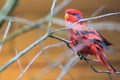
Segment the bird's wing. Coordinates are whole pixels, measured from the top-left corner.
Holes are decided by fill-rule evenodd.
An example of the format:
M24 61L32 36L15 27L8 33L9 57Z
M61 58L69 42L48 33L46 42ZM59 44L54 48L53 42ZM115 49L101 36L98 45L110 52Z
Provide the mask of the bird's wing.
M113 44L106 39L97 31L100 37L102 38L105 45L108 46L112 45Z
M76 30L76 34L79 40L81 41L85 39L86 37L86 41L87 39L90 43L95 42L99 44L101 46L108 50L109 50L107 46L109 46L113 44L109 42L97 31L95 30L91 30L87 31L89 30L85 30L79 31L81 30Z

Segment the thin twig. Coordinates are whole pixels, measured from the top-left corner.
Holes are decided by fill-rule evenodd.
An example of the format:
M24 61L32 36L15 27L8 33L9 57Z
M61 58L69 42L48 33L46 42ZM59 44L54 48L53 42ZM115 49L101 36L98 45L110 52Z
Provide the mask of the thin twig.
M118 15L120 15L120 12L113 12L115 13L110 13L101 15L99 16L93 17L82 19L81 19L77 22L73 24L73 25L80 22L92 20L98 19L111 16Z
M100 30L111 30L120 31L120 26L119 28L120 24L120 23L116 22L109 21L105 21L103 22L93 22L89 23L88 27L92 27L93 29ZM65 21L62 19L54 17L52 23L59 25L62 27L63 26L65 26Z
M50 35L48 34L46 34L40 38L26 48L18 53L18 55L9 60L9 61L2 66L0 68L0 72L1 72L11 65L12 64L18 59L22 56L29 51L34 47L40 43L44 40Z
M23 18L18 17L6 16L0 15L0 20L6 20L10 21L11 20L13 22L17 22L24 23L28 25L32 25L36 23L34 21Z
M74 51L73 50L69 43L71 42L61 37L53 35L48 36L50 37L58 40L65 42L70 49L70 50Z
M120 26L119 28L120 24L120 23L116 22L109 22L105 21L103 22L93 23L89 24L89 26L97 30L111 30L120 31Z
M48 37L54 38L61 41L66 42L64 43L69 44L71 42L61 37L53 35L51 35Z
M87 60L97 62L101 62L97 59L91 58L87 58Z
M13 21L9 21L7 26L2 40L4 41L6 38L11 26L12 22ZM2 42L0 45L0 52L3 46Z
M76 54L74 57L70 59L70 61L64 66L66 67L63 67L62 71L58 77L57 80L62 80L62 78L74 65L80 60L78 56Z
M85 58L84 59L88 64L91 68L92 70L98 73L101 73L112 74L110 71L98 71L89 61L89 59ZM120 74L120 72L116 71L115 74Z
M4 43L3 44L7 41L13 39L18 36L22 34L35 28L39 26L42 26L47 20L47 23L49 19L48 19L50 14L47 14L45 17L38 20L33 24L28 26L25 26L19 30L16 31L7 36L7 37L4 41L0 40L0 43ZM73 0L63 0L59 5L55 7L53 15L55 15L63 8Z
M87 58L84 58L84 59L88 64L92 70L98 73L104 73L108 74L108 75L110 79L111 80L112 80L111 75L110 76L111 72L109 71L100 71L96 70L96 68L89 62Z
M0 16L6 16L12 12L16 6L18 2L18 0L6 0L6 2L2 8L1 8L0 12ZM2 25L3 21L4 20L1 20L3 17L0 17L0 26Z
M109 79L110 80L112 80L112 78L111 74L108 73Z
M115 13L110 13L98 16L94 17L87 18L81 19L80 20L76 22L71 25L69 25L69 28L63 28L57 29L51 32L54 33L61 31L67 30L71 29L74 25L80 22L85 22L86 21L98 19L111 16L118 15L120 15L120 12L113 12Z
M67 70L66 75L67 73L68 77L69 75L71 80L75 80L75 78L71 75L73 74L70 74ZM60 64L59 67L60 68L63 70L64 68L64 66Z
M103 5L99 7L91 16L92 17L96 16L96 15L102 11L106 6L107 5ZM88 24L93 20L91 20L87 22Z
M60 65L63 61L65 58L65 57L64 53L61 53L56 59L55 61L54 59L54 61L50 63L50 65L45 67L41 70L40 71L36 76L35 79L36 80L40 79L43 75L51 70L55 67Z
M38 24L37 22L34 24L32 24L28 26L28 25L25 26L19 30L15 31L9 35L8 35L4 41L2 40L0 40L0 43L4 44L6 41L13 39L19 35L20 35L26 32L35 28L35 26L38 26L43 24L44 22L45 24L45 18L42 18L41 21L40 20Z
M59 25L62 27L65 26L65 20L55 17L53 17L52 23Z
M49 19L49 22L47 32L50 32L50 28L52 23L53 15L55 5L57 1L58 0L53 0L53 2L51 8Z
M45 67L41 70L40 71L35 77L35 80L38 80L39 79L45 74L51 70L55 67L57 66L63 69L63 67L61 67L61 64L65 58L65 53L60 53L60 55L56 58L57 59L52 62L50 60L49 64L51 64ZM45 52L46 50L47 49L50 48L59 46L64 45L63 41L62 43L59 43L51 45L47 47L44 47L45 51L44 49ZM69 54L70 55L73 55L71 54L70 53L69 51ZM68 74L70 76L71 76L69 72ZM69 49L67 52L68 54ZM43 50L43 49L42 48L42 50ZM72 76L72 78L73 78L73 77ZM45 48L46 48L46 49L45 49Z
M21 56L23 56L24 54L31 50L34 47L46 39L46 38L48 38L51 34L47 32L45 35L41 37L41 38L35 41L34 43L33 43L23 50L19 52L19 54L8 61L8 62L3 65L3 66L0 67L0 72L1 72L6 69L8 66L10 66L11 64L14 63L17 59L19 59ZM22 30L20 30L20 32L18 33L16 32L15 35L14 34L11 34L11 37L9 36L9 39L13 39L16 36L20 34L22 34L23 30L24 32L28 31L29 29L34 28L34 25L38 25L38 24L35 24L31 26L31 28L29 28L28 27L27 28L25 27L25 29ZM46 19L44 18L40 20L41 23L44 23L44 19ZM64 7L63 5L61 9L58 9L61 10ZM5 42L7 39L5 41L2 41L2 42ZM63 2L66 1L64 0ZM58 12L55 12L58 13ZM53 15L55 15L53 14ZM17 33L17 35L16 34ZM13 37L11 38L11 37ZM58 10L57 10L58 11ZM39 22L39 21L38 21ZM25 31L24 30L25 30ZM22 31L22 32L21 31Z
M21 73L23 70L21 63L19 58L18 61L17 59L18 65L19 66ZM15 51L16 55L18 55L18 51L15 47Z
M44 47L41 51L36 54L36 55L29 63L26 67L18 77L17 80L20 80L21 78L30 67L35 60L45 51L50 48L51 48L63 45L63 43L57 43L59 44L55 44L48 46Z
M72 0L63 0L59 5L55 7L53 15L57 14L59 11L63 9L63 7L64 7L69 4Z

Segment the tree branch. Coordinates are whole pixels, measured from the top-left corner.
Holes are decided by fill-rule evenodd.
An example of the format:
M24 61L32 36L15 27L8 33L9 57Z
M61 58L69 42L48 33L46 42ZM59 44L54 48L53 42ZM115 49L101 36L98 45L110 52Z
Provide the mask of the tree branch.
M18 0L6 0L6 3L5 4L0 11L0 16L6 16L10 14L14 9L16 6L18 2ZM1 19L5 17L0 17L0 27L2 25L4 21Z
M26 27L26 25L22 28L21 29L14 32L7 36L5 40L3 41L4 40L0 40L0 43L4 44L6 41L13 39L18 36L22 34L35 28L39 26L42 26L45 22L49 22L49 18L48 20L50 14L47 14L45 17L40 19L33 23L34 24L28 25ZM63 0L59 5L55 7L54 11L53 16L55 15L63 8L73 0Z
M107 5L103 5L99 7L91 16L92 17L96 16L96 15L102 11L106 6ZM91 20L87 22L88 24L93 20Z
M56 80L62 80L62 78L74 65L80 60L78 56L76 54L75 56L70 59L70 60L65 66L62 70L62 71Z
M48 32L46 32L46 34L34 42L25 49L18 53L18 55L17 55L10 60L5 64L2 67L0 67L0 72L1 72L6 69L9 66L26 53L31 50L33 47L35 47L37 44L41 43L43 41L51 35L51 33ZM28 29L31 29L31 28L25 27L25 29L19 31L19 33L22 33L24 31L24 32L27 31ZM11 35L11 37L9 37L7 39L5 39L4 43L9 38L11 39L11 37L15 37L13 36L15 34ZM43 21L45 18L42 19L42 20L39 20L44 23L44 21ZM19 35L18 32L16 32L17 34L16 36ZM35 27L33 25L31 26L33 28ZM34 24L34 25L38 25L38 24ZM63 2L67 0L64 0ZM61 10L62 8L58 10ZM63 5L62 7L64 7ZM24 30L26 30L24 31ZM69 1L68 1L69 2ZM57 13L57 12L56 12ZM48 26L49 26L49 25Z
M20 80L21 78L30 67L35 60L45 51L50 48L51 48L63 45L63 43L56 43L58 44L54 44L49 46L44 47L41 51L40 49L40 53L39 51L35 56L29 63L26 67L18 77L17 80Z
M110 13L98 16L94 17L87 18L81 19L80 20L76 22L71 25L69 25L69 28L63 28L57 29L52 31L52 33L55 33L61 31L67 30L71 29L74 25L80 22L85 22L86 21L98 19L111 16L118 15L120 15L120 12L113 12L115 13Z
M31 20L28 20L24 18L17 17L13 17L9 16L0 15L1 20L6 20L14 22L18 22L23 23L28 25L32 25L36 23Z
M11 26L12 22L10 21L9 21L7 26L2 40L4 41L6 39L6 35L7 36ZM4 45L0 44L0 52L1 50L3 46Z
M112 80L112 78L110 74L113 74L109 71L101 71L96 69L89 61L89 59L85 58L84 59L93 71L97 73L103 73L108 74L110 80ZM120 72L116 71L115 74L120 74Z
M67 44L69 44L71 42L67 40L58 36L52 35L49 36L49 37L62 41L66 43Z
M50 28L52 24L53 14L54 8L57 0L53 0L52 6L51 9L49 18L49 22L47 32L50 32Z
M39 39L33 43L25 49L18 53L18 55L17 55L8 61L7 63L0 67L0 73L8 67L18 59L22 56L29 51L34 47L40 43L44 40L50 35L48 34L46 34Z

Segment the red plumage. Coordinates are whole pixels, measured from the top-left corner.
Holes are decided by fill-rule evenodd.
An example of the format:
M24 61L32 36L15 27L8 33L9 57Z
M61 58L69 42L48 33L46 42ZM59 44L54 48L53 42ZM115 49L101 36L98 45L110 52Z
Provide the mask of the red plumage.
M73 29L68 30L69 34L69 39L71 42L70 44L73 50L77 52L78 55L82 54L83 55L93 55L104 65L105 65L108 70L112 72L110 73L115 73L116 71L108 61L106 58L106 56L103 49L106 48L108 48L106 47L112 44L106 40L100 33L93 29L88 28L85 22L80 22L76 24L71 28ZM65 11L65 15L66 27L70 27L70 25L71 25L79 20L83 18L83 16L82 12L78 11L80 10L72 9L68 9Z

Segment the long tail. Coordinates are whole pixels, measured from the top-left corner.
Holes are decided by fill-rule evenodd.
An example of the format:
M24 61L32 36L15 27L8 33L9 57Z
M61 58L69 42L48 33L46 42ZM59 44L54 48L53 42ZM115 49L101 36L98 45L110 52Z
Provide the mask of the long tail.
M114 74L116 71L110 63L106 58L104 55L105 53L103 51L99 51L98 49L98 54L96 56L100 61L103 65L105 65L108 70L112 73Z
M111 73L115 74L116 71L114 67L113 69L113 67L110 63L106 58L106 56L104 52L103 53L103 48L102 48L99 46L100 47L96 46L98 47L94 46L95 55L98 60L100 60L101 63L105 66L106 66L106 67ZM95 49L96 47L96 51Z

